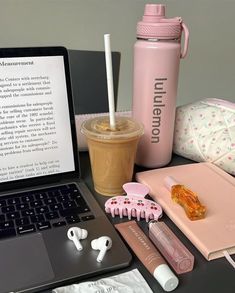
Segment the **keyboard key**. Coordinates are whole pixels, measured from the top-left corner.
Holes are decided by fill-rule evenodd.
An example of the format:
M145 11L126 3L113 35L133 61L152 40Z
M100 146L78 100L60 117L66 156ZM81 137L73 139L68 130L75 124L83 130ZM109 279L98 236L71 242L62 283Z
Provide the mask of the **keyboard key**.
M81 206L83 207L78 207L79 213L81 214L82 213L86 213L90 211L91 210L87 207L89 206Z
M45 199L44 202L46 205L54 204L57 203L56 198L47 198L49 199Z
M44 222L38 222L37 224L37 228L40 230L44 230L52 228L51 227L50 222L46 221Z
M23 203L21 204L17 204L16 206L16 210L21 210L19 211L29 209L29 204L27 203Z
M25 234L35 232L36 230L35 226L33 224L29 225L19 226L17 229L18 234Z
M76 223L80 222L80 220L78 216L70 216L66 217L66 220L68 224Z
M53 223L53 227L60 227L66 225L66 222L64 221L58 221L60 222L55 222Z
M63 196L58 196L57 199L57 201L61 203L70 201L70 200L69 196L65 195L61 195Z
M84 202L84 200L81 194L79 193L74 193L70 196L72 200L73 198L74 200L76 199L80 200L78 199L82 199Z
M7 221L0 223L0 229L14 228L12 227L14 227L14 223L11 219L10 221Z
M63 207L66 209L73 208L77 206L75 202L73 201L70 201L63 203Z
M19 204L20 203L20 199L18 198L11 198L7 200L8 205L12 205Z
M59 203L57 204L53 204L49 206L51 211L61 210L62 209L62 205Z
M77 204L77 206L85 209L86 207L89 211L89 209L84 199L82 198L78 199L75 200Z
M1 200L0 203L0 207L6 206L6 201L5 200Z
M72 215L78 215L79 213L79 209L77 208L72 208L70 209L61 210L60 212L60 215L63 217L71 216Z
M72 183L73 184L69 184L68 187L68 189L71 189L69 190L75 193L78 193L79 191L77 185Z
M8 213L6 214L7 218L7 219L11 220L12 219L20 218L20 213L18 212L11 212L13 213Z
M41 222L45 221L44 216L41 214L37 215L35 215L30 217L30 218L33 224L34 223Z
M22 218L20 218L15 220L16 225L19 226L23 226L31 224L30 223L29 219L26 217Z
M0 222L6 221L5 220L5 215L1 214L3 215L0 215Z
M12 206L8 206L2 207L2 212L5 213L14 212L15 210L15 206L11 205Z
M50 212L45 214L46 218L49 220L50 220L54 219L59 218L58 212L54 211L55 212Z
M42 207L35 208L35 210L37 214L41 214L48 213L49 212L49 208L46 206L40 206Z
M46 192L38 192L40 193L36 193L35 196L36 200L40 200L48 198L48 194L47 196Z
M30 205L32 208L38 207L43 205L43 204L42 200L38 200L31 202Z
M51 189L51 190L47 192L47 193L50 198L55 198L53 197L60 196L61 195L60 191L56 189Z
M82 221L86 221L91 220L96 218L92 215L86 215L88 216L84 216L80 219L82 219Z
M60 190L63 195L66 191L69 191L70 193L71 189L70 185L62 185L64 186L60 186Z
M22 197L21 196L21 201L24 203L34 201L34 197L31 195L27 195Z
M62 190L61 193L63 196L71 196L73 193L68 189L64 190Z
M3 239L9 237L16 236L16 232L14 228L12 228L8 229L0 230L0 239Z
M76 202L78 206L84 206L85 207L86 206L87 208L87 203L86 202L80 194L79 194L72 196L72 199L76 201L74 202Z
M25 217L35 215L36 213L34 209L31 209L22 211L21 212L22 217Z
M80 195L81 197L81 195L78 189L76 188L74 188L70 190L71 196L72 197L74 197Z

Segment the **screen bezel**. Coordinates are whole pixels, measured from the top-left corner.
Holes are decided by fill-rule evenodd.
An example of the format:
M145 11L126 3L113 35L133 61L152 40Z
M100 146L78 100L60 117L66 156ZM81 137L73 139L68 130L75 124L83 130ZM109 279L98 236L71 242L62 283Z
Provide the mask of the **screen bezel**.
M73 97L72 92L70 72L68 52L66 48L61 46L55 47L30 47L8 48L0 48L0 58L25 57L62 56L64 61L65 75L67 91L67 95L69 111L69 115L71 130L72 143L74 163L75 170L68 172L64 172L57 174L53 174L42 176L11 181L4 182L0 182L1 190L5 190L26 187L56 182L60 182L64 179L73 178L80 178L80 171L78 151L76 130L75 117Z

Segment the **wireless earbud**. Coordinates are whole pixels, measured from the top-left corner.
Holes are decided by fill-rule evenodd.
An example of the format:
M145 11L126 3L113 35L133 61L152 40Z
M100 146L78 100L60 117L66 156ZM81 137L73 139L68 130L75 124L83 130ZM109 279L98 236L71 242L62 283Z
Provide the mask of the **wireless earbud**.
M72 227L68 230L67 234L68 238L74 242L74 244L78 251L81 251L83 248L80 242L81 239L83 239L87 238L88 234L87 230L79 228L80 227Z
M91 245L92 249L96 250L100 250L100 251L96 260L98 261L96 262L102 262L103 259L108 249L109 250L112 246L112 239L110 237L106 236L102 236L101 238L95 239L91 241Z

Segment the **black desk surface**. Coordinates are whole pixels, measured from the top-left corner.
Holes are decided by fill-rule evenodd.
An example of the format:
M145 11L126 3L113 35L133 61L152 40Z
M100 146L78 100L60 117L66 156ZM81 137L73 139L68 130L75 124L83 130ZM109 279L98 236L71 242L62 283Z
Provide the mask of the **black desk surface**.
M178 275L179 281L179 286L172 292L179 293L235 293L235 271L225 258L222 258L208 262L183 234L165 214L162 218L165 222L180 239L195 257L195 262L193 271L184 274ZM114 271L109 274L100 275L97 279L125 272L137 268L143 276L151 288L153 292L165 292L157 282L141 263L133 253L133 260L130 266L122 270ZM80 153L82 177L102 208L105 202L108 198L99 194L94 191L91 175L89 156L87 152ZM169 166L192 163L192 161L177 156L173 156L172 161ZM147 235L147 226L146 221L142 220L138 223ZM108 215L111 222L116 223L120 221L117 217L113 219ZM136 171L142 171L143 169L136 167Z

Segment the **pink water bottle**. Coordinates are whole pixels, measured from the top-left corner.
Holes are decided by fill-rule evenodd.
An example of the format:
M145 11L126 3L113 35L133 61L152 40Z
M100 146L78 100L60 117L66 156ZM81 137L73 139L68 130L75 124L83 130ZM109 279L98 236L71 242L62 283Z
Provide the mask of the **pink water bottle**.
M160 167L170 163L172 152L176 102L180 58L184 58L187 52L188 46L189 33L187 28L180 17L165 19L165 5L157 4L146 4L143 19L137 25L137 40L134 47L134 65L133 88L133 101L132 108L133 118L143 123L145 128L145 133L141 138L138 146L136 162L139 165L151 168ZM184 33L184 44L181 50L181 36L183 31Z

